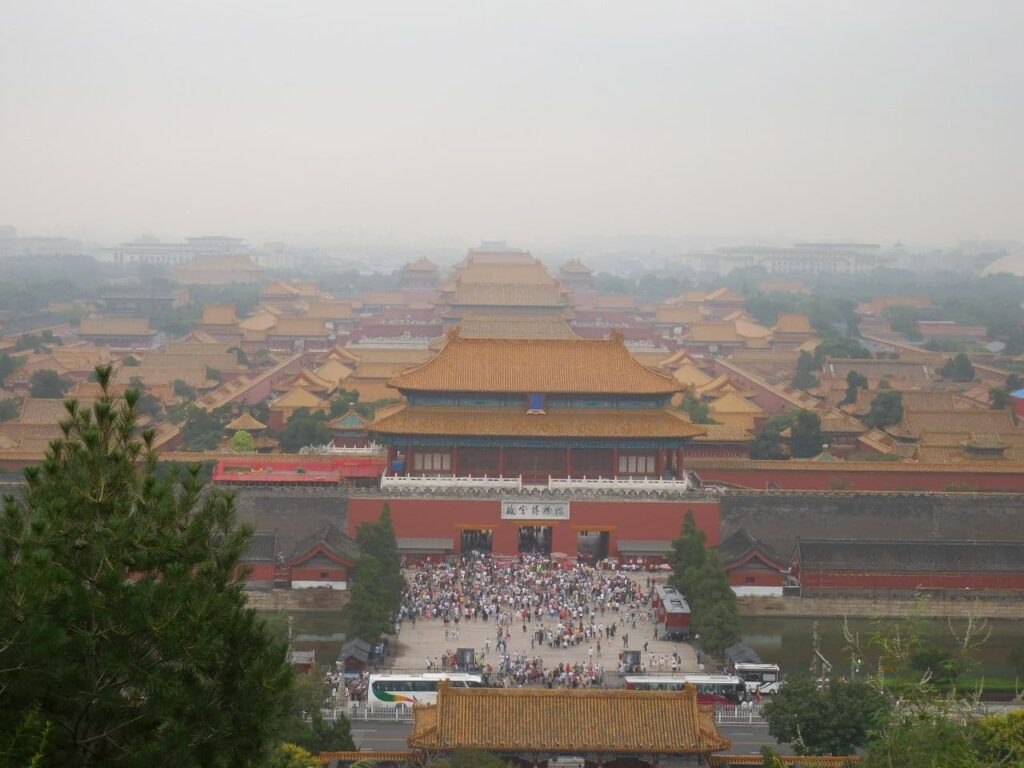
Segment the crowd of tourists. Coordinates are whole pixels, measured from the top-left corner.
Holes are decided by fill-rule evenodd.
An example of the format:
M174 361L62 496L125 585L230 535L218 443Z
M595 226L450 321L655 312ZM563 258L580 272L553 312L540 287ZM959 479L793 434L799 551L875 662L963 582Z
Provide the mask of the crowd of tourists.
M556 562L544 555L521 555L514 559L497 559L485 554L477 553L450 561L424 564L407 575L407 586L401 616L412 621L419 619L439 619L456 624L463 620L495 621L506 626L519 622L524 625L544 619L560 620L563 630L558 638L575 644L589 639L581 625L612 623L601 620L609 612L619 614L618 623L647 618L644 589L619 570L615 561L602 561L593 566L580 563Z

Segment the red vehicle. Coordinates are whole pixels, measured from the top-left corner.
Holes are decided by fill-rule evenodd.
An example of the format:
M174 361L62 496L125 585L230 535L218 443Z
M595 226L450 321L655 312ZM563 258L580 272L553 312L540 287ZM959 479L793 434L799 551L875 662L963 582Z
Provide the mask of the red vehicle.
M662 639L680 639L689 637L691 614L690 609L683 595L673 588L668 586L659 585L655 589L652 604L657 613L656 624L657 636Z

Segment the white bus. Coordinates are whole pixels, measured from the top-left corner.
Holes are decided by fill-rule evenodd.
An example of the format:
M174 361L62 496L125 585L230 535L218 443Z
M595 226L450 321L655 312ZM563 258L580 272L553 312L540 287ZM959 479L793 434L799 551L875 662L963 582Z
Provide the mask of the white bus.
M755 663L738 663L734 665L734 673L743 680L749 693L760 693L764 695L777 693L781 684L780 668L777 664Z
M742 699L745 692L744 682L738 677L730 675L685 673L673 676L642 675L624 677L627 689L641 690L674 691L682 690L687 683L697 688L697 698L700 703L727 704L736 704Z
M480 675L453 672L453 673L391 674L370 674L366 703L370 706L410 706L414 703L436 704L438 683L442 680L446 680L454 687L483 687L483 681Z

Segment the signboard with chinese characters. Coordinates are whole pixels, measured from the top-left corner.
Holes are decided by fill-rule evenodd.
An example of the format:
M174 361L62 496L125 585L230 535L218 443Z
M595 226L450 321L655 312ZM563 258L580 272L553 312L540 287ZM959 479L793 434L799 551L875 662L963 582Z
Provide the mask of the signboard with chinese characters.
M569 502L522 501L506 500L502 502L501 519L526 520L570 520L570 506Z

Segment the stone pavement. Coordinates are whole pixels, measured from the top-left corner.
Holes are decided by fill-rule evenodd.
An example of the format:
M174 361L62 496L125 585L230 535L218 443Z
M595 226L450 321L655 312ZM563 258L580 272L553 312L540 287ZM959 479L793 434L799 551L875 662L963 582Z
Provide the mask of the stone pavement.
M547 616L542 622L532 621L524 635L521 621L512 623L508 651L512 656L525 651L529 658L540 656L546 670L567 662L587 664L590 658L588 649L594 647L593 662L602 664L606 673L615 673L619 663L618 654L624 648L623 637L628 634L630 650L643 650L645 642L648 650L642 654L642 663L649 673L671 672L671 654L677 650L681 658L680 671L697 672L698 665L694 649L689 643L654 640L654 624L638 618L635 630L626 619L627 612L609 611L596 616L595 623L608 625L617 624L617 635L609 640L602 638L600 657L597 652L597 644L584 643L564 649L554 649L545 644L530 648L533 631L540 627L555 627L558 621ZM410 620L404 620L399 631L397 647L393 647L394 657L392 668L397 671L426 671L428 658L436 660L446 652L453 652L458 648L473 648L479 653L484 653L484 665L490 664L496 669L500 661L500 653L496 650L497 626L494 621L463 620L458 623L459 639L445 640L445 625L441 619L420 619L414 628ZM663 670L651 669L651 654L668 658ZM648 574L639 573L635 578L642 584ZM490 653L485 652L487 638L491 641ZM456 624L450 623L449 628L454 630Z

